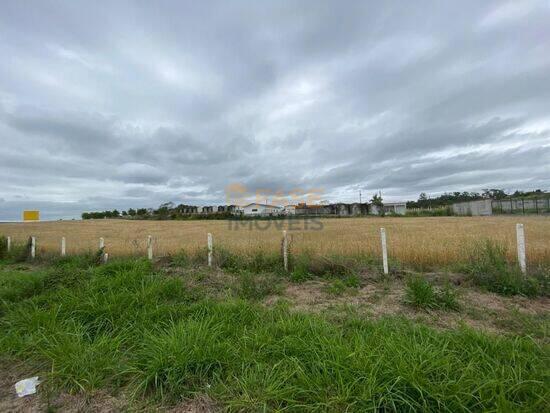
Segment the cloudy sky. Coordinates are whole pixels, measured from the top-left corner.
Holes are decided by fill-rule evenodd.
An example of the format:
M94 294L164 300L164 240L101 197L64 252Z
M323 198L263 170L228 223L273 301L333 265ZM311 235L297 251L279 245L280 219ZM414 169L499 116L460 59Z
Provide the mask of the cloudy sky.
M76 217L83 211L160 205L164 201L201 205L225 203L225 186L238 183L252 193L259 190L283 193L320 191L324 200L354 201L381 189L386 200L415 199L421 191L434 194L449 190L480 190L489 186L510 189L550 189L550 1L420 1L416 2L344 1L34 1L3 0L0 9L0 220L19 219L23 208L41 209L43 218Z

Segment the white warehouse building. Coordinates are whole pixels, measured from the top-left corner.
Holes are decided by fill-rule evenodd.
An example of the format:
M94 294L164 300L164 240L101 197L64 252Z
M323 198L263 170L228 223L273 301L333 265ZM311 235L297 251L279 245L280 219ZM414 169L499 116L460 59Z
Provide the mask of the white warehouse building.
M261 216L278 215L282 214L284 209L283 207L265 204L256 203L252 203L247 205L240 208L244 216L253 216L257 215Z

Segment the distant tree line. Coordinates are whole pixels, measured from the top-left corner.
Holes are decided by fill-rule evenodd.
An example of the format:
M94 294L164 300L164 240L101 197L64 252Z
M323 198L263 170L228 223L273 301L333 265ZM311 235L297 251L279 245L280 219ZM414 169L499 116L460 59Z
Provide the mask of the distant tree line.
M145 208L134 209L130 208L128 211L124 211L120 212L116 209L111 211L107 210L105 211L89 212L85 212L81 214L82 219L97 219L110 218L133 217L144 217L149 214L149 210Z
M532 191L523 191L517 190L514 192L509 193L502 189L484 189L481 193L477 192L447 192L441 195L434 197L430 197L424 192L420 194L417 201L407 201L407 208L419 208L423 209L432 208L440 208L451 205L454 203L485 199L494 199L499 200L509 198L524 198L548 196L550 195L549 193L539 189Z
M158 208L130 208L126 211L119 211L115 209L111 211L85 212L81 214L82 220L93 219L116 218L132 219L171 220L182 219L198 219L197 214L191 214L188 212L193 206L182 204L176 205L171 202L161 204ZM200 219L226 219L232 215L224 211L220 213L212 213L200 214Z

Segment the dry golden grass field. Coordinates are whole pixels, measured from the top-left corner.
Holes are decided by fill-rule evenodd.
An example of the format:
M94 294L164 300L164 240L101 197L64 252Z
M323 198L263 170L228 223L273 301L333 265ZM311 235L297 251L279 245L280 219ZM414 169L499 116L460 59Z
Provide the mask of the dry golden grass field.
M509 258L515 261L516 253L515 223L520 222L525 226L528 264L550 263L550 217L536 216L499 216L493 217L362 218L322 219L323 229L315 230L319 225L312 223L306 231L302 220L296 221L290 229L285 221L243 221L238 229L232 229L229 225L236 225L236 221L197 220L193 221L152 221L104 220L10 223L0 224L0 235L11 236L14 241L22 243L31 235L36 236L39 253L55 253L59 251L61 237L66 236L67 254L97 250L99 236L105 239L106 250L112 256L145 254L147 234L153 237L155 256L161 256L183 250L192 250L206 246L207 232L213 233L214 244L236 252L254 251L261 248L267 251L275 251L280 248L281 230L287 228L292 237L292 250L297 253L308 250L313 253L346 255L367 254L380 255L379 227L385 227L387 232L389 256L405 264L434 266L465 262L478 241L488 239L499 241L507 245Z

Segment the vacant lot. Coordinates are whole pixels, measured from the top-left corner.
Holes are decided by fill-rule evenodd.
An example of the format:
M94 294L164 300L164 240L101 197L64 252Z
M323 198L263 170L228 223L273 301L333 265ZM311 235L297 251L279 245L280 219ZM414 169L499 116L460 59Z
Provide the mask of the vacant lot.
M468 261L470 254L480 240L489 239L500 242L507 247L508 259L515 260L516 254L515 223L524 223L527 243L527 259L530 264L550 263L550 217L523 216L519 217L443 217L421 218L362 218L322 219L322 230L317 223L309 223L307 230L302 219L291 223L281 221L260 221L239 223L226 221L136 221L114 220L47 222L34 223L0 224L0 235L12 236L16 241L23 242L30 235L36 236L39 252L59 252L61 236L66 236L68 255L97 249L99 237L104 237L107 251L113 256L136 254L141 255L145 253L147 235L153 235L155 255L160 256L185 250L194 250L206 247L206 233L212 232L215 245L238 252L247 252L259 249L272 252L279 251L282 229L288 229L293 238L292 249L297 253L307 251L317 254L332 254L344 256L365 255L380 256L379 227L386 227L390 259L396 260L406 265L427 266L441 266Z
M501 296L473 286L465 275L439 273L381 276L378 272L330 273L297 281L290 275L270 272L230 271L193 264L176 257L152 263L144 259L115 259L105 265L97 265L91 257L73 257L32 263L0 261L0 411L148 411L197 412L237 411L346 412L385 411L545 411L549 401L549 304L547 296ZM43 380L37 395L20 400L13 394L14 381L36 375Z

